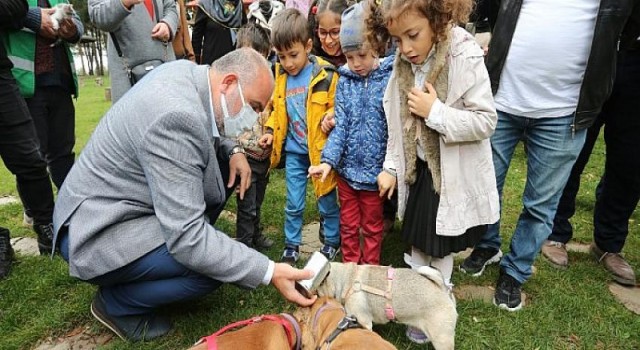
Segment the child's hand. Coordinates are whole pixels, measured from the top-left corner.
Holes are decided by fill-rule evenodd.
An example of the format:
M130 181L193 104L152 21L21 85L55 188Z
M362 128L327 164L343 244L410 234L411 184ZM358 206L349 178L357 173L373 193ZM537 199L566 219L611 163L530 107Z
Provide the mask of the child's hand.
M332 169L331 165L330 165L326 163L321 163L320 165L314 166L310 166L308 170L308 177L320 178L321 181L324 182L326 178Z
M258 140L258 144L261 148L265 149L272 145L273 139L273 135L271 134L265 134Z
M327 134L334 128L336 123L335 120L335 115L332 113L328 114L326 114L323 118L321 124L321 130L326 134Z
M379 191L379 197L383 197L387 195L388 199L392 198L396 185L396 177L386 171L383 171L378 175L377 180Z
M425 81L426 92L422 91L415 87L411 89L408 95L408 104L410 112L422 118L427 119L429 115L431 108L437 97L437 93L431 84Z

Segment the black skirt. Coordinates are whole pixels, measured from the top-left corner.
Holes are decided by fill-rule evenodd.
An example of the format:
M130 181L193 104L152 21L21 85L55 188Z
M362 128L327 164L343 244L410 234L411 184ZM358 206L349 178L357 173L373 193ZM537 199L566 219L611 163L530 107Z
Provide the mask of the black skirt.
M418 158L416 168L417 174L415 183L409 187L410 191L406 206L402 229L402 237L404 241L428 255L434 257L442 258L452 253L458 252L475 246L487 231L487 225L482 225L470 228L463 234L458 236L441 236L436 234L436 218L439 202L439 195L434 191L432 177L426 163Z

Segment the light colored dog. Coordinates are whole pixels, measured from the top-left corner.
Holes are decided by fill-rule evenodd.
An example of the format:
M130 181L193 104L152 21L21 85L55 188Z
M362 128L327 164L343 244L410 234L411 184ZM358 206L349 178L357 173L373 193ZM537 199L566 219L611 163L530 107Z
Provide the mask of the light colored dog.
M374 332L360 327L356 328L349 328L354 325L345 321L346 312L341 304L334 299L326 297L319 297L311 307L305 308L300 308L294 312L294 316L300 324L302 332L302 349L341 350L393 350L397 348ZM335 331L341 325L341 331ZM333 339L330 337L336 332Z
M301 339L300 330L296 320L291 316L286 317L281 314L279 315L269 315L256 317L252 319L237 322L227 326L210 336L202 339L188 350L206 350L210 349L229 350L300 350Z
M444 283L441 273L437 270L427 266L419 267L416 271L406 268L395 269L390 267L367 265L357 265L353 263L337 263L333 262L327 279L318 287L318 295L332 297L345 306L346 312L355 316L361 325L370 330L373 323L384 324L393 321L414 327L426 334L436 350L445 350L454 349L457 314L455 301Z

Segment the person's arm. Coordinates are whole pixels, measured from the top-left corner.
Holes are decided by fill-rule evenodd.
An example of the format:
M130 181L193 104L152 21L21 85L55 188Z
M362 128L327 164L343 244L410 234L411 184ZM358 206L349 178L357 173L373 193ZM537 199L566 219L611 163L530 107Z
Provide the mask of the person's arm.
M201 64L202 62L202 54L204 34L206 29L208 18L202 10L198 9L197 12L194 25L192 29L192 45L194 52L196 63Z
M336 123L335 127L328 137L328 139L322 151L321 162L329 164L333 168L335 169L339 163L343 155L346 142L348 126L344 108L345 104L344 87L345 78L340 78L336 89L334 109Z
M88 0L88 11L91 22L99 29L108 32L113 32L119 27L122 22L131 12L132 7L144 1L142 0Z
M21 23L24 19L27 14L28 8L28 4L26 0L2 0L0 3L0 28L5 29L18 29L21 27Z
M457 108L448 106L436 99L426 122L427 126L441 133L445 143L475 141L489 138L494 133L497 122L497 113L495 108L488 74L484 62L482 53L478 47L478 55L465 58L460 71L453 74L462 74L466 71L473 71L473 74L464 75L473 77L468 88L461 97L463 107Z
M159 22L164 23L169 27L170 32L170 36L169 41L173 40L175 36L176 31L178 27L178 16L176 8L176 4L175 0L163 0L163 16ZM161 0L154 0L159 1Z
M161 226L167 248L170 253L179 263L192 270L222 282L233 282L245 287L254 288L263 282L268 270L269 258L235 241L206 222L204 216L206 206L204 196L204 176L210 157L210 140L207 133L191 115L176 112L158 118L154 124L150 126L141 143L143 147L138 154L149 188L155 214ZM225 194L220 192L220 200L225 200Z
M60 37L66 41L66 42L74 44L79 42L84 32L84 27L82 22L79 16L75 12L70 20L66 20L61 23L59 33ZM67 32L72 33L68 37L63 34Z
M332 78L332 79L328 92L328 104L326 112L325 110L325 115L333 115L335 116L334 106L335 102L335 97L337 84L339 79L339 75L337 71L334 71Z

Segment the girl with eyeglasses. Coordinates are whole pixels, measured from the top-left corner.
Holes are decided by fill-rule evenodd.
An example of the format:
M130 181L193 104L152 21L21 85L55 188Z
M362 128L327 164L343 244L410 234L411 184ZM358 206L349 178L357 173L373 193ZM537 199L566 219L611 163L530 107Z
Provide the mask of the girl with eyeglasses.
M337 67L344 65L346 63L346 59L342 51L340 43L340 38L341 18L342 12L350 6L357 2L353 0L314 0L311 5L308 16L309 26L312 34L313 42L312 54L324 58Z

